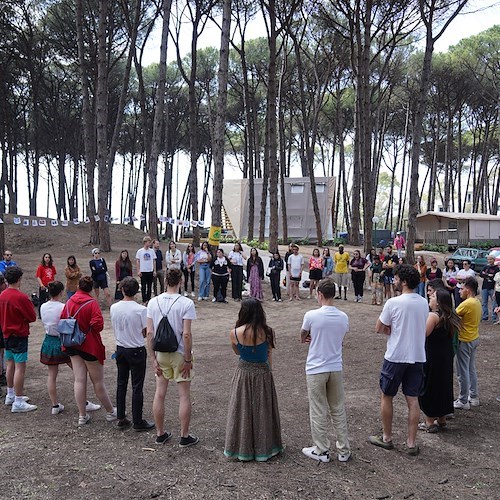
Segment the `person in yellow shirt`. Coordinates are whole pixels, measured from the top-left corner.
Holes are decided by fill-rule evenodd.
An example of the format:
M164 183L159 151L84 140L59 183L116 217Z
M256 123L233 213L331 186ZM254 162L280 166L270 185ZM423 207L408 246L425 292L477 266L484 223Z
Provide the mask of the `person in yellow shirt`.
M344 290L344 300L347 300L347 289L349 282L349 273L348 275L350 257L348 253L344 251L344 246L339 244L339 250L335 253L334 257L335 269L335 277L337 284L339 288L339 295L334 299L341 299L342 291L342 287Z
M469 277L464 281L463 286L460 290L460 297L462 301L456 309L456 313L462 319L462 325L459 331L459 343L456 358L457 377L460 390L460 394L458 399L454 401L454 408L459 409L469 410L471 406L480 406L478 391L476 363L476 353L479 342L479 328L482 312L481 302L476 297L478 289L478 282L474 277Z

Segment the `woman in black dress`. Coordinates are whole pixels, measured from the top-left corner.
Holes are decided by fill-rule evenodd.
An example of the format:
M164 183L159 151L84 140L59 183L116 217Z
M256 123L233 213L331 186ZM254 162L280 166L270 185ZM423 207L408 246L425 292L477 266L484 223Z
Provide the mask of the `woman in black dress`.
M429 296L429 305L431 310L429 314L426 326L426 362L424 366L425 380L425 386L422 394L419 398L420 407L425 415L425 422L419 423L419 429L433 433L446 424L446 415L453 413L453 336L460 327L460 319L453 310L451 296L444 287L436 289Z

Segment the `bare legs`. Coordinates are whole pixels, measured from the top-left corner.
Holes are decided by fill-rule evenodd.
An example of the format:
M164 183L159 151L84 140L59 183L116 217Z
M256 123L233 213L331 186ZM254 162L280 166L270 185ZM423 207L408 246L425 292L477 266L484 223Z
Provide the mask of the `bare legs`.
M417 397L405 396L408 408L408 419L407 442L407 446L412 449L416 444L416 437L420 411ZM384 442L388 442L392 441L392 430L393 408L393 397L382 394L381 397L381 415L383 430L383 438Z

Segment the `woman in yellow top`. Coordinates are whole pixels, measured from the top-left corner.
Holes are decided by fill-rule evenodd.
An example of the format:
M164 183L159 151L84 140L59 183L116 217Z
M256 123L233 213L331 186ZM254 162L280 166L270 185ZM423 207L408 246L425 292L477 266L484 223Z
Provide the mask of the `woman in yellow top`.
M335 269L334 268L336 281L339 288L339 294L335 299L341 299L341 295L342 287L344 290L344 300L347 300L347 289L349 282L349 276L348 274L350 257L348 253L344 251L344 246L339 244L339 250L335 253L334 257Z

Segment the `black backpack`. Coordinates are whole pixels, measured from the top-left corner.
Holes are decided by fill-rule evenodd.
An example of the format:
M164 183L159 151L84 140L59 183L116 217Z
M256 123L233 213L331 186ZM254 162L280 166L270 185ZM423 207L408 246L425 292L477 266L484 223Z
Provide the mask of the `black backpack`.
M153 343L153 350L159 352L176 352L178 348L179 344L177 337L168 319L168 314L175 303L180 297L176 297L178 298L173 302L168 310L166 316L162 312L159 304L159 300L157 298L158 307L163 317L162 318L157 327Z

